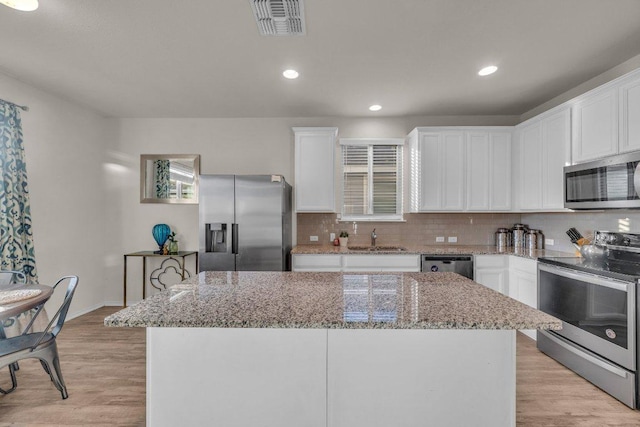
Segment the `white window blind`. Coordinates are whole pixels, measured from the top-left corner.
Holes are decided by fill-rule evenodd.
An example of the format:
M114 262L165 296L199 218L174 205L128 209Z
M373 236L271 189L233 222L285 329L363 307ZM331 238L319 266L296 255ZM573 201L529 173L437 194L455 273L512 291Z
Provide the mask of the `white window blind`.
M349 219L402 220L402 146L403 140L360 140L342 139L343 205L342 213L343 219Z

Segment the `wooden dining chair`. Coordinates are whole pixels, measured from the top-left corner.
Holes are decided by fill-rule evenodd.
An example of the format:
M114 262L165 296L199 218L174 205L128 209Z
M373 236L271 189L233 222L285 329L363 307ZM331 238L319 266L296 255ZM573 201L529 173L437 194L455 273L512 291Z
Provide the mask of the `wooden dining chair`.
M25 329L22 335L5 339L0 341L0 369L9 366L12 380L12 388L4 393L12 392L17 386L15 371L11 365L21 360L31 358L39 359L44 369L49 375L56 388L60 391L63 399L68 397L67 389L62 376L57 348L56 339L64 324L78 281L78 276L64 276L53 286L54 290L63 282L68 282L64 300L43 332L29 332L37 316L42 310L44 305L41 305Z

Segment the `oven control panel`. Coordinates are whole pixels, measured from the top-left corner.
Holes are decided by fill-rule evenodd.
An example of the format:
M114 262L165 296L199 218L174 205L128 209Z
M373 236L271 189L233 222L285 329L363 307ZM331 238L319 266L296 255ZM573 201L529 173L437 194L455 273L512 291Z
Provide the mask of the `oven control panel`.
M595 231L594 242L596 245L605 246L621 250L626 250L635 252L640 250L640 234L619 232Z

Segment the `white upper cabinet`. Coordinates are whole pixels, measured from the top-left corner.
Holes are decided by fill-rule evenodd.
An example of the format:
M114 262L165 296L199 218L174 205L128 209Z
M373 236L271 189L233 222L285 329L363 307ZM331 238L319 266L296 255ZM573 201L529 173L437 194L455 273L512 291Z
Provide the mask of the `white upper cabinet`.
M303 127L293 127L295 138L295 180L294 187L296 212L336 212L335 203L336 198L335 189L335 165L337 128L332 127L309 128Z
M464 135L460 132L444 132L441 141L442 153L441 166L442 184L442 209L447 210L459 210L464 209L464 182L465 160L465 154Z
M640 150L640 77L636 77L635 79L622 85L619 92L620 104L620 137L619 152L621 153Z
M411 212L448 211L503 211L511 209L511 141L512 127L451 127L447 128L417 128L409 134L409 142L411 149Z
M490 149L491 168L490 185L491 192L490 197L490 210L509 210L513 207L511 198L512 188L511 150L512 146L512 130L506 132L494 132L490 134L490 140L491 144Z
M572 153L573 161L577 163L613 155L618 152L618 89L614 87L609 87L586 95L578 99L573 106L573 134Z
M542 195L542 123L536 122L522 128L520 135L520 158L518 163L520 167L520 189L517 193L520 199L520 208L525 210L534 209L538 209L541 207Z
M564 180L563 167L570 163L570 149L571 145L570 124L571 111L565 107L532 119L517 127L517 148L514 152L514 163L519 168L517 176L515 192L518 198L517 206L520 210L555 211L564 209Z
M567 103L572 105L572 130L573 134L572 143L572 161L576 163L603 158L612 155L640 150L640 68L628 74L601 86Z
M467 174L467 209L476 210L488 210L490 206L491 159L490 142L488 132L469 132L467 135L467 157L468 161Z
M564 208L564 175L563 170L564 166L571 164L571 109L565 108L543 119L542 126L542 208L546 210L556 210Z
M466 209L472 211L482 211L489 210L494 211L511 210L511 129L507 131L467 131L467 185L466 198L467 202Z
M417 128L409 134L409 140L411 151L411 212L454 210L462 210L464 206L464 162L465 154L464 133L460 131L434 131Z

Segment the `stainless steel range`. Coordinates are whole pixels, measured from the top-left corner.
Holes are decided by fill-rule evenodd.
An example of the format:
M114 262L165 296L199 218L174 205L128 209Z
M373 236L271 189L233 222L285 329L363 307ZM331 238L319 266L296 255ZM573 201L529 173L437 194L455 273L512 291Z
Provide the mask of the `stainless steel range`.
M542 351L629 406L637 409L639 401L638 362L638 320L639 295L637 289L640 277L640 234L596 231L594 243L603 250L593 251L592 258L540 258L538 266L538 293L539 309L562 320L564 325L561 331L538 331L537 347Z

